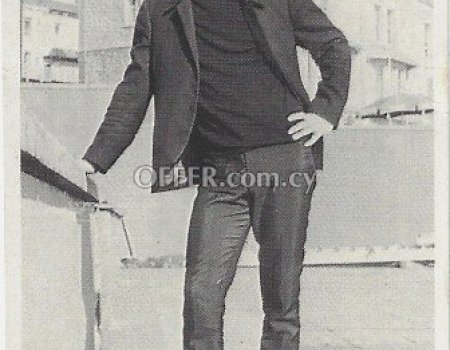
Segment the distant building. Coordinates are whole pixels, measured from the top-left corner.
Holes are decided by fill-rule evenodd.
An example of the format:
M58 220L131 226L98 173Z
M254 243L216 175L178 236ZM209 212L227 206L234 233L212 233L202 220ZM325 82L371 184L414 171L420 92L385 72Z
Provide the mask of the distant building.
M379 98L402 92L417 93L432 96L432 22L433 4L431 0L315 0L318 5L327 13L332 20L347 35L353 50L353 62L351 88L347 111L355 111ZM129 50L135 17L142 0L80 0L81 22L80 52L82 63L82 78L87 83L115 84L121 79L125 67L129 61ZM308 54L299 48L300 67L305 85L310 95L314 94L320 75L317 68Z
M433 76L432 28L433 6L433 0L316 0L317 4L327 13L330 18L346 35L353 49L353 60L351 90L347 107L347 111L356 111L380 98L401 93L408 93L421 94L432 98ZM303 55L301 67L309 79L305 79L310 93L314 92L319 75L317 68ZM302 63L308 60L307 64Z
M129 61L129 53L134 24L138 9L143 0L79 0L80 8L80 40L81 80L87 83L100 84L114 84L120 80L123 74L124 69Z
M78 61L79 31L78 9L77 0L22 0L21 15L21 80L35 82L79 82L79 65Z

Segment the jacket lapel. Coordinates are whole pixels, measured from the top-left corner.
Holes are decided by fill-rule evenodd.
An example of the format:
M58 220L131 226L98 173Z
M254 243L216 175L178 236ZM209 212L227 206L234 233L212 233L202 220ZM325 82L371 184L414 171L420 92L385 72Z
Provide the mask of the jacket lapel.
M309 103L309 98L304 88L299 75L294 34L291 25L276 12L272 7L273 5L267 0L243 0L244 10L245 15L249 16L250 22L259 27L255 33L262 37L258 39L264 43L264 48L269 58L280 72L286 83L294 95L303 102Z
M191 0L170 0L169 6L164 10L163 15L170 15L176 14L179 16L182 26L183 31L189 46L191 52L198 72L199 72L199 56L196 38L194 20L193 13L192 4Z

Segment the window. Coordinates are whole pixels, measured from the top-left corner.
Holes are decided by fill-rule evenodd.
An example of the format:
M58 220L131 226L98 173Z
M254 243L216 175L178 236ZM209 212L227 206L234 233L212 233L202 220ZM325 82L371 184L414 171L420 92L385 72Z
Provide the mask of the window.
M24 26L23 31L24 29L24 34L26 35L30 34L31 30L32 22L31 23L31 18L25 18L24 21Z
M377 98L385 97L384 96L385 91L384 86L384 81L385 83L384 74L384 67L382 66L378 66L380 67L376 67L376 90Z
M26 65L30 62L31 53L27 51L25 52L24 53L23 60L23 64Z
M132 27L134 26L136 17L143 0L123 0L123 18L124 26L127 27Z
M393 14L393 10L390 10L390 8L387 12L387 39L389 44L393 43L394 41L394 31L393 24L394 26Z
M60 23L56 23L54 27L54 32L57 36L60 32L61 23L60 25Z
M429 56L430 52L430 37L431 27L429 23L426 23L424 26L424 52L425 56Z
M375 28L376 40L379 41L381 40L381 8L379 5L375 5Z

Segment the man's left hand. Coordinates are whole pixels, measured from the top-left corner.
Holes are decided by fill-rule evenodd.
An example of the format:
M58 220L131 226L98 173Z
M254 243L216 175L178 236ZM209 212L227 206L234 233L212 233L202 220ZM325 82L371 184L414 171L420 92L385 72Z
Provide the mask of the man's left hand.
M314 113L310 113L298 112L289 115L288 120L290 122L296 122L296 124L291 127L288 132L292 137L295 141L306 135L311 135L310 139L306 141L304 145L308 147L314 144L323 136L329 133L333 130L333 125L322 117Z

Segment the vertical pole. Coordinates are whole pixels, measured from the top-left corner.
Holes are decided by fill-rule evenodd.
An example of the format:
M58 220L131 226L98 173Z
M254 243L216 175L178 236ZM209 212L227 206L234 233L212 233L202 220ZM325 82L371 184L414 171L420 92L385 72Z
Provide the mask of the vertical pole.
M92 253L93 276L94 288L98 298L97 312L96 313L97 323L95 331L95 350L99 350L103 347L101 345L102 339L101 335L102 328L101 319L105 312L104 307L106 303L102 303L103 293L103 280L106 275L106 261L105 257L108 250L108 236L110 221L110 216L107 212L96 210L93 215L93 227L91 239Z

